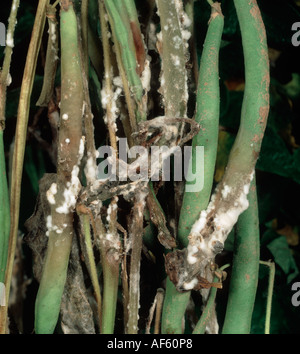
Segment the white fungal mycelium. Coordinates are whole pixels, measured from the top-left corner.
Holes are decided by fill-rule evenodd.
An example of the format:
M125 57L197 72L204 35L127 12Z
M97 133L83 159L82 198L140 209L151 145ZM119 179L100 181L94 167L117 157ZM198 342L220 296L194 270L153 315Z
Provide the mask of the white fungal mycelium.
M14 48L14 41L13 36L10 30L9 32L8 30L7 35L6 42L6 46L9 47Z
M95 160L97 151L95 151L94 155L90 153L88 156L84 170L84 171L87 181L92 183L96 180L97 176L97 166Z
M71 180L67 185L67 186L64 190L63 195L64 199L63 204L56 208L56 213L66 214L70 213L75 207L78 194L80 190L81 186L78 176L79 172L79 168L76 164L73 168L71 175Z
M227 185L224 185L224 186L221 192L222 193L222 197L225 199L226 199L228 195L231 191L231 187Z
M101 101L103 109L107 111L105 117L104 115L104 120L106 124L109 124L112 129L113 129L116 133L117 129L116 121L119 116L119 109L117 105L117 102L122 92L122 84L119 77L115 77L113 80L114 87L115 87L114 91L108 88L104 81L103 87L101 91ZM108 122L108 117L110 118Z
M252 173L245 184L238 188L224 184L221 190L216 189L216 191L212 197L207 209L202 211L198 219L194 224L191 230L189 237L190 241L187 250L188 248L187 260L189 264L195 264L198 260L199 252L201 253L201 257L212 258L221 250L228 235L237 221L240 214L248 208L249 204L247 197L250 189L250 185L253 178L253 173ZM213 220L209 220L212 225L211 233L204 238L202 234L204 231L208 223L208 216L211 218L213 213ZM217 208L216 205L216 194L220 194L222 198Z
M197 285L198 281L198 279L197 278L193 278L190 282L183 283L185 284L183 286L185 290L191 290Z
M80 144L78 154L78 161L76 165L74 165L71 174L71 178L70 182L67 183L66 187L63 192L63 198L64 196L63 203L55 209L57 213L66 214L70 213L74 209L76 205L77 197L81 188L81 184L79 178L78 179L79 171L79 166L81 162L84 153L84 149L85 137L83 136L80 141Z
M49 189L50 190L47 190L46 194L48 202L52 205L54 205L56 203L55 200L55 196L57 193L57 185L56 183L52 183Z
M171 58L175 66L180 66L180 60L179 56L171 54Z
M11 85L12 81L12 77L10 73L8 73L6 81L6 85L7 87Z
M148 59L146 59L145 62L145 66L141 76L141 80L142 86L145 91L145 92L149 92L150 88L151 74L150 64L150 60Z

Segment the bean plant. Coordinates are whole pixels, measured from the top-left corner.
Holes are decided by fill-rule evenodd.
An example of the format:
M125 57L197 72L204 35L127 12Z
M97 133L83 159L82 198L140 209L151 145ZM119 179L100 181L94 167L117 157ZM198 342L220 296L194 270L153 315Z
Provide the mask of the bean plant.
M40 179L35 211L25 224L27 231L23 240L31 248L33 273L38 284L34 312L34 332L38 334L67 333L133 334L150 333L159 334L250 333L252 316L258 282L260 238L256 188L255 166L259 156L269 111L269 60L265 27L256 0L233 0L239 22L244 59L245 86L238 130L223 176L217 184L214 178L219 144L220 92L219 54L222 43L224 20L221 3L210 0L201 0L210 10L203 48L197 48L197 28L194 22L194 0L144 0L145 13L139 14L135 0L39 0L22 79L10 171L4 154L3 139L5 132L6 89L10 83L10 63L13 58L14 31L18 16L19 0L13 0L9 20L6 49L0 79L0 333L9 333L8 301L13 280L13 270L19 235L20 204L24 159L33 88L39 54L44 52L43 83L36 106L47 114L51 136L50 150L54 170ZM176 164L176 153L189 147L191 152L181 180L175 178L175 169L170 168L169 180L164 179L164 163ZM225 282L229 290L223 327L219 325L215 297L223 290ZM234 256L229 264L220 262L226 238L234 232ZM156 274L156 288L145 292L151 284L144 272L145 263ZM154 147L165 151L148 167L148 156ZM115 161L118 168L108 177L100 174L110 170ZM124 160L124 148L137 152ZM203 151L203 166L199 166L197 151ZM130 172L136 179L121 175L124 171ZM146 164L147 178L140 178ZM196 181L201 179L201 188L195 188ZM271 306L272 286L267 301ZM104 153L98 148L111 147ZM231 276L225 279L229 269Z

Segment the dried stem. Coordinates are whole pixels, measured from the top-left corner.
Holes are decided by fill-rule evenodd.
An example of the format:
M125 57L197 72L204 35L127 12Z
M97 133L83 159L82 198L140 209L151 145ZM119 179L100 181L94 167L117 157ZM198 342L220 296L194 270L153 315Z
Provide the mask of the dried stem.
M10 212L9 195L6 171L6 166L4 146L3 137L5 125L6 97L6 90L9 85L11 80L10 75L10 68L12 56L14 33L17 20L17 14L19 6L19 0L14 0L12 3L11 12L10 12L6 46L3 65L0 75L0 203L1 207L0 212L0 277L1 297L0 302L0 333L4 333L6 329L5 324L6 310L7 312L6 303L8 300L6 297L5 280L5 276L7 264L10 227Z
M183 37L181 24L179 16L182 9L178 9L175 1L161 0L156 1L160 16L161 30L161 40L159 45L159 49L162 60L161 88L164 99L165 112L165 116L170 117L186 117L187 102L188 98L187 87L187 73L185 68L186 60L186 49L184 46L185 41Z
M271 261L260 261L260 264L262 264L269 267L269 277L268 290L267 303L266 310L265 329L265 334L270 334L271 311L272 309L272 300L274 287L275 273L275 263Z
M46 17L46 7L48 3L48 0L40 0L38 6L26 60L20 95L18 110L17 122L15 138L15 145L13 157L10 198L11 207L10 212L11 218L10 239L9 243L7 267L5 282L6 288L6 299L9 299L10 288L18 234L19 226L20 200L22 175L24 158L26 139L28 121L30 105L30 100L39 51L41 43L43 30L45 25ZM1 331L6 328L7 313L1 316Z
M143 217L145 205L146 192L137 192L135 197L134 204L132 211L132 221L130 227L130 233L131 241L133 246L131 254L130 271L129 299L128 309L129 317L127 327L127 334L138 334L138 324L139 314L138 316L140 293L140 266L142 245L143 227Z
M44 74L43 85L41 93L36 105L43 107L47 107L52 98L53 98L56 73L58 60L58 32L56 14L56 8L52 6L48 5L46 11L46 15L48 19L49 33L47 48L45 65Z
M137 35L130 30L131 24L129 17L123 6L122 2L116 1L110 1L104 0L105 6L107 10L115 44L118 43L122 59L122 65L124 65L124 69L128 82L131 93L135 101L136 107L135 111L137 123L146 120L146 112L145 103L143 99L143 86L140 75L139 68L141 65L140 55L137 49L142 47L144 44L137 40L139 44L137 48L135 40L142 37ZM140 33L139 28L135 28L135 32Z
M105 107L106 109L107 123L111 145L117 153L117 141L116 136L115 117L115 113L113 110L113 106L117 102L113 102L114 98L113 88L112 83L112 66L110 56L110 50L108 34L108 29L107 22L105 18L105 9L102 1L100 0L99 3L99 8L101 31L103 48L104 60L104 87L102 91L103 96L102 98L102 102L106 101L104 109Z
M114 197L111 202L107 213L108 229L105 231L100 215L97 216L96 221L96 226L100 243L101 262L103 269L103 300L102 323L102 334L113 334L114 332L116 310L119 278L119 269L121 250L121 244L117 228L117 209L118 197Z
M82 0L81 3L81 25L82 37L81 35L82 41L82 45L83 63L84 69L87 76L88 76L89 70L89 57L88 52L89 54L88 45L88 25L89 27L88 18L88 14L89 0Z
M95 298L97 303L98 317L100 329L100 334L102 330L102 299L101 292L95 260L93 249L92 240L90 229L91 223L94 223L93 218L93 214L89 209L82 205L78 205L76 208L77 214L79 215L82 227L82 230L84 238L86 250L88 258L87 263L88 261L88 267L95 294Z
M150 330L154 315L154 311L155 313L154 334L160 334L160 326L162 310L163 306L164 296L165 291L161 288L158 289L152 305L149 312L149 316L147 321L145 333L150 335Z
M193 334L204 334L208 324L210 321L211 317L214 313L215 299L217 291L217 288L213 287L210 291L209 295L208 300L202 313L200 319L197 324L193 331ZM227 265L222 266L219 270L221 272L231 265L225 264ZM218 281L220 279L216 276L215 275L214 281Z

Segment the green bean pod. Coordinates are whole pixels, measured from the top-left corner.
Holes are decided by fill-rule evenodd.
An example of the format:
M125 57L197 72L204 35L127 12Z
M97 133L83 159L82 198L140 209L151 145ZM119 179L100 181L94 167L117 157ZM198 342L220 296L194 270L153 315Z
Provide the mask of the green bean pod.
M257 202L255 178L254 178L250 187L250 191L248 196L249 202L249 207L245 212L241 214L238 220L234 244L234 251L233 264L225 319L222 331L225 334L250 334L251 322L257 287L258 280L259 260L259 224Z
M66 0L61 2L60 32L61 38L61 113L58 148L57 183L49 189L50 196L48 200L51 205L51 215L47 217L47 223L49 235L49 239L44 266L35 306L35 330L37 334L48 334L53 333L59 316L61 300L67 275L67 271L73 236L73 214L77 196L81 187L78 177L79 165L83 152L82 130L83 86L79 51L78 46L77 21L72 2Z
M198 83L196 109L195 120L201 127L200 132L193 138L192 145L192 154L190 162L192 166L192 170L195 170L196 164L196 146L204 146L204 154L205 168L202 166L204 170L204 182L202 190L193 192L185 191L179 220L178 239L185 248L188 243L188 236L192 226L199 216L200 212L206 208L209 202L212 189L215 167L217 151L219 126L220 104L219 71L219 52L224 23L224 18L221 11L220 4L216 3L212 5L212 12L205 41L201 58ZM186 181L186 185L191 185L194 183Z

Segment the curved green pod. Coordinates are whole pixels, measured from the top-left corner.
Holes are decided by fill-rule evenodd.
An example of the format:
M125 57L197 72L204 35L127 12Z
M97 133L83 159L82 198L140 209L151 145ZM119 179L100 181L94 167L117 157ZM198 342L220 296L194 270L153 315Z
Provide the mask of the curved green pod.
M196 115L194 120L202 126L200 132L193 138L192 145L192 156L190 161L195 171L196 157L195 151L197 146L204 146L204 157L205 165L203 190L195 192L185 192L181 209L178 230L178 239L182 246L186 247L188 244L188 236L192 226L199 216L200 212L206 208L209 202L212 188L216 157L218 140L220 100L219 77L219 70L218 65L219 51L224 23L224 18L221 11L220 4L216 3L212 5L212 11L201 59L198 83ZM168 278L162 318L162 333L182 333L182 321L190 296L190 292L180 293L176 290L175 286Z
M197 98L195 119L201 128L200 132L193 138L192 145L192 156L190 162L192 165L192 170L196 170L196 146L204 146L204 158L205 166L201 166L204 170L204 177L202 190L194 192L185 191L179 220L178 237L183 247L186 247L188 243L188 237L191 227L199 216L200 212L207 207L211 195L217 151L219 127L220 103L219 70L219 52L224 24L224 18L221 11L220 4L216 3L212 5L212 12L204 45L200 64L197 94ZM186 185L191 185L194 183L186 181Z
M236 171L242 174L250 174L253 170L259 154L269 112L269 86L270 82L268 50L265 27L256 0L234 0L241 31L244 56L245 74L245 88L241 116L240 127L233 147L231 152L227 169L230 172Z
M78 46L77 21L72 2L66 0L61 3L60 31L61 39L61 113L58 148L57 179L56 183L49 190L53 197L48 200L51 205L51 214L47 218L49 238L43 271L35 305L35 330L37 334L48 334L53 333L59 316L61 300L67 275L67 271L73 236L73 214L77 195L80 188L80 183L78 178L79 164L83 153L82 126L83 86L79 51Z
M245 212L240 215L237 224L234 246L234 251L233 264L225 319L222 331L223 334L250 334L251 322L258 281L259 261L260 252L259 249L259 224L257 202L255 178L254 178L250 187L250 191L248 196L249 202L249 207Z

